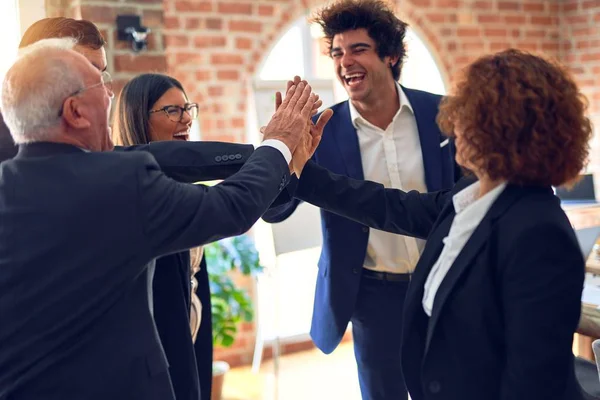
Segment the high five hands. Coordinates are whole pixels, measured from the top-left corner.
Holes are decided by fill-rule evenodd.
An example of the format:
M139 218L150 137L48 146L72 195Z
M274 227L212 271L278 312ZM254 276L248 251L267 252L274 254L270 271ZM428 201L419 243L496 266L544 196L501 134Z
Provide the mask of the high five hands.
M299 177L306 163L313 155L321 140L324 128L327 123L333 115L333 110L327 109L321 113L316 123L313 122L311 117L317 114L322 102L316 94L315 99L310 110L310 115L305 121L303 132L297 145L292 152L292 157L291 170ZM305 89L310 87L307 82L302 80L299 76L295 76L293 81L287 81L286 99L282 99L282 94L276 91L276 115L286 105L286 101L290 94L292 88L298 88L297 91L302 85ZM261 128L261 132L266 133L266 129Z

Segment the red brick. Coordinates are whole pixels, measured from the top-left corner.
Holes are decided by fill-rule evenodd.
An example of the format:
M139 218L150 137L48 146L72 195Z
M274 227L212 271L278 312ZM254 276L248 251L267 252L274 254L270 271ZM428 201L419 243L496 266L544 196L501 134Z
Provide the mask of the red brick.
M211 1L207 0L200 1L194 0L175 0L175 11L192 12L208 12L213 10Z
M581 23L588 23L589 21L589 16L586 14L582 15L576 15L566 16L566 22L570 25Z
M458 47L457 43L453 41L447 43L446 48L449 52L451 52L455 51Z
M197 48L213 48L224 47L226 44L226 36L210 36L202 35L194 38L194 46Z
M436 5L435 3L435 8L448 8L455 9L459 8L462 5L460 0L437 0Z
M592 27L587 27L589 28L572 29L571 33L573 37L578 37L583 36L587 37L595 35L596 31L596 29Z
M236 32L245 32L260 33L262 30L262 25L260 22L245 20L234 20L229 22L229 30Z
M493 7L493 2L488 0L478 0L480 1L475 1L472 6L474 10L491 10Z
M165 43L166 47L187 47L189 44L189 36L185 35L178 35L168 34L166 35L165 36Z
M581 55L581 60L582 62L595 61L600 61L600 53L586 53Z
M196 17L190 17L185 19L185 28L186 30L190 30L197 29L201 27L201 19Z
M575 2L571 2L573 3L564 4L563 6L563 10L566 12L570 12L578 10L579 4Z
M516 2L510 1L499 1L498 4L498 9L502 11L510 10L515 11L520 10L520 3L515 1Z
M202 54L185 52L180 52L175 54L175 63L178 65L193 64L197 65L202 64L203 60Z
M236 38L235 45L237 49L251 49L252 45L252 40L247 38Z
M117 10L121 10L117 7L105 6L96 6L86 5L81 8L81 18L93 21L95 23L109 23L114 24L116 19L117 14ZM135 12L132 13L135 14Z
M545 51L558 51L560 47L558 42L545 42L543 43L542 44L542 50Z
M589 48L590 46L590 42L587 40L583 40L581 41L577 41L575 42L575 46L577 49L584 50Z
M531 16L531 23L535 25L551 25L558 22L553 17L539 16Z
M234 128L243 128L246 126L246 122L244 118L233 118L231 121L231 126Z
M530 38L541 38L546 37L546 31L542 30L529 30L525 31L525 37Z
M249 3L240 3L236 2L234 3L224 2L220 2L217 9L219 13L228 14L252 14L252 5Z
M482 14L477 17L478 22L481 24L499 23L501 19L499 18L501 17L495 14Z
M504 17L504 21L508 24L516 24L521 25L526 23L526 17L522 15L516 15L512 16L506 16Z
M582 6L583 9L585 10L593 8L597 8L600 7L600 2L596 0L586 0L588 1L583 1Z
M206 21L206 28L212 30L221 30L223 25L223 20L219 18L207 18Z
M457 36L462 37L478 37L482 34L479 28L469 28L459 27L456 32Z
M594 16L594 22L600 22L600 13L596 13Z
M446 13L429 13L425 15L427 16L426 17L430 22L435 23L440 23L445 21L448 14Z
M224 88L221 86L211 86L208 88L208 92L209 96L222 96L224 93Z
M261 16L273 16L275 13L275 7L271 5L262 5L262 4L258 6L258 15Z
M509 48L512 47L508 42L491 42L490 45L490 51L495 52L501 51Z
M152 28L161 28L164 24L164 14L162 10L144 10L142 16L143 25Z
M210 60L211 64L216 65L241 65L244 63L244 59L241 55L237 54L229 54L223 53L221 54L213 54Z
M523 42L519 42L517 43L517 47L522 50L529 51L537 51L539 48L538 43L534 42L527 41Z
M546 5L542 2L538 2L540 3L524 3L523 6L523 10L526 12L540 12L544 11Z
M164 27L167 29L178 29L181 25L180 26L180 21L178 17L165 17L164 22Z
M240 75L239 71L235 70L221 70L217 71L217 79L220 80L232 80L237 81L240 79Z
M115 55L114 58L115 72L133 72L166 71L166 58L161 55L147 55L143 54L137 55L128 54L124 55Z
M489 28L484 30L484 36L489 37L504 37L508 35L508 31L506 29L500 28Z
M485 49L485 45L481 42L467 42L462 44L462 49L466 51L479 52L483 52Z
M413 4L419 8L423 8L430 7L431 5L431 0L410 0L412 4Z
M212 76L211 73L211 71L205 70L196 70L195 72L195 76L196 80L203 81L210 81Z

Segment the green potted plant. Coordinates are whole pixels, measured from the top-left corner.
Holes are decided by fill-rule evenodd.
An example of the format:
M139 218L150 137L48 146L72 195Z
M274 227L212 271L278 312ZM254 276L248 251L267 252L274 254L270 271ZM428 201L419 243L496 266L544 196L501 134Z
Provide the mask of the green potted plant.
M254 310L252 301L246 289L238 287L232 279L231 272L237 271L246 276L251 276L261 272L264 268L260 265L258 252L255 247L253 240L247 234L222 240L205 246L204 250L209 278L210 292L211 290L213 342L215 346L228 347L234 343L238 332L239 322L252 322L254 315ZM213 366L213 383L211 400L220 400L225 374L230 367L225 361L214 361Z

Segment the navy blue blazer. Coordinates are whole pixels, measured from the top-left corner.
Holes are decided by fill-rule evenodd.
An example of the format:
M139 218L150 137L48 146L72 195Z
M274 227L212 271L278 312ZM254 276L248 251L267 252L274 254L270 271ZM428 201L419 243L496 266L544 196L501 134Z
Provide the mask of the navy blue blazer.
M368 227L327 211L321 210L321 217L323 244L320 258L311 331L311 335L316 345L325 353L331 353L340 342L353 312L358 291L366 253L369 233ZM417 90L402 87L413 108L418 129L422 152L427 190L434 191L452 187L461 174L454 161L454 144L441 133L436 123L436 117L441 96ZM351 121L348 100L330 107L335 113L325 128L322 140L313 158L316 163L332 172L360 180L364 179L357 133ZM267 222L281 222L292 214L300 202L297 198L271 209L262 217ZM288 190L292 192L297 181L291 183Z
M430 318L423 310L422 301L427 277L443 249L443 240L448 234L456 214L451 197L470 183L472 179L462 179L453 189L424 194L384 188L381 184L335 175L309 162L304 169L295 195L308 202L376 229L428 239L412 278L403 308L404 321L402 331L401 363L406 385L413 400L529 400L533 399L578 400L584 398L575 378L572 340L579 321L585 265L579 245L570 223L550 187L508 185L493 204L457 257L438 289Z

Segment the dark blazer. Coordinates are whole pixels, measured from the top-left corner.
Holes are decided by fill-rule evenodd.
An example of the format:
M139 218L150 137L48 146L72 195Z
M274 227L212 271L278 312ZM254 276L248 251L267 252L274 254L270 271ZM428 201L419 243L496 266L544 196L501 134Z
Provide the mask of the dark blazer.
M321 210L321 219L323 243L319 263L311 330L311 336L316 345L325 353L331 353L340 342L352 315L358 293L368 242L369 231L365 226L325 210ZM416 90L403 88L414 110L421 145L427 191L435 191L451 187L460 176L460 172L454 161L454 144L442 135L436 123L436 117L441 96ZM364 179L358 136L351 121L348 100L332 107L334 114L326 126L321 142L313 158L314 162L335 173L358 179ZM276 207L272 207L262 218L268 222L281 222L293 213L300 201L295 199ZM293 177L290 189L297 183ZM440 147L445 141L447 145Z
M436 294L431 318L424 313L422 303L425 280L440 254L455 214L451 197L471 182L464 179L453 190L424 194L388 189L374 182L360 181L333 174L309 161L303 172L296 194L298 198L376 229L427 239L427 243L413 276L405 302L402 351L403 373L412 399L483 400L580 399L580 394L574 379L572 341L580 315L580 301L584 278L584 262L574 231L550 187L521 187L509 184L492 206L455 261Z
M278 150L267 147L257 149L238 173L219 185L211 187L178 183L165 176L151 155L146 152L121 153L117 152L87 153L73 146L49 143L22 146L16 158L0 164L0 328L0 399L174 399L165 356L153 322L150 286L154 258L246 232L250 228L285 186L289 177L289 168Z

